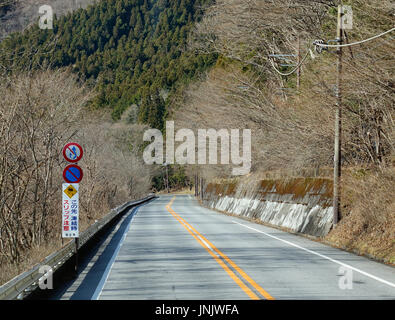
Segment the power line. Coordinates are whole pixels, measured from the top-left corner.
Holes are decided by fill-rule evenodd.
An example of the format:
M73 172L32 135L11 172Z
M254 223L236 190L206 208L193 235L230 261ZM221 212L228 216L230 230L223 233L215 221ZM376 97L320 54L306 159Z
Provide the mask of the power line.
M364 43L375 39L385 35L395 30L395 28L392 28L392 29L367 39L360 41L348 44L341 44L335 45L323 44L316 41L313 44L316 46L324 47L329 48L339 48L352 46Z
M352 43L348 44L342 44L332 45L320 43L316 41L312 43L316 46L328 48L337 48L348 47L364 43L375 39L383 36L395 30L395 28L386 31L382 33L367 39ZM272 59L269 59L272 65L272 66L277 73L283 76L288 76L296 72L305 61L308 56L310 51L308 50L306 54L299 64L291 71L287 73L284 73L277 69Z
M282 72L276 68L272 59L269 59L272 65L272 66L276 72L283 76L288 76L292 74L297 71L304 62L308 56L310 52L309 49L304 57L300 62L291 72L285 73Z
M342 6L338 5L338 10L337 37L335 41L339 43L334 45L324 44L322 40L317 40L312 43L316 48L316 51L322 51L322 48L337 48L337 54L338 58L337 65L337 78L336 101L335 126L334 164L333 193L333 225L336 226L340 217L340 203L341 171L341 146L342 112L342 92L341 88L342 80L342 47L349 47L367 42L383 36L395 30L394 28L364 40L348 44L343 44L343 38L342 11ZM269 58L273 68L279 74L283 76L288 76L299 70L300 66L304 63L311 51L309 47L305 56L291 72L285 73L278 70L274 64L273 60ZM317 50L318 46L321 50Z

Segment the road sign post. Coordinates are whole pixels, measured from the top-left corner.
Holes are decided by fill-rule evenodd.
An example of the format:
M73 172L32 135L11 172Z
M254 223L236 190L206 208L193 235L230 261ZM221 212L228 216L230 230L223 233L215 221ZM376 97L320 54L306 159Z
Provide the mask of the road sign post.
M62 208L62 238L75 238L75 272L77 275L78 261L79 233L79 184L83 177L83 170L76 164L83 158L83 149L78 143L67 143L63 149L63 155L66 161L73 163L65 168L63 172L63 177L65 182L62 186Z

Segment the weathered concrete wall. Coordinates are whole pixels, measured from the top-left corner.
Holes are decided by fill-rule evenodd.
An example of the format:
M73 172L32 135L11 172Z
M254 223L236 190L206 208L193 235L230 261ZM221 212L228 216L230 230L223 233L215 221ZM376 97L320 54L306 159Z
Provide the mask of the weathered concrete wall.
M225 212L231 213L250 218L257 219L270 224L291 229L291 230L315 236L322 237L328 233L332 225L332 221L333 209L331 205L332 199L332 181L326 179L304 178L291 179L287 181L281 180L255 180L250 178L236 182L211 183L206 186L203 203L208 207Z

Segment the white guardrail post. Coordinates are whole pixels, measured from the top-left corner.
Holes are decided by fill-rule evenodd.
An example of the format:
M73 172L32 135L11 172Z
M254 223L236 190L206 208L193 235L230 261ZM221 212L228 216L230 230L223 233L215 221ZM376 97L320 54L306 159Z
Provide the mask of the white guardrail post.
M48 256L40 263L36 265L31 269L17 276L1 286L0 287L0 300L22 300L37 288L39 285L40 278L42 278L43 274L39 272L40 267L45 266L51 267L53 274L67 261L72 257L75 251L75 243L72 241L56 252ZM135 201L130 201L112 210L108 214L98 221L91 225L88 229L81 233L79 243L79 249L85 244L118 215L128 209L142 204L157 197L154 195L150 195L145 198Z

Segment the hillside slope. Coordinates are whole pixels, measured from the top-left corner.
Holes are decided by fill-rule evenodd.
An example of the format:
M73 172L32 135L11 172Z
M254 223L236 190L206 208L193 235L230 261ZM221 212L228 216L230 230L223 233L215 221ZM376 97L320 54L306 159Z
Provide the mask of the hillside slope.
M134 103L139 105L138 120L161 130L166 112L165 102L161 94L162 89L173 91L179 84L189 81L199 72L204 70L215 61L215 55L196 55L185 50L189 30L202 13L202 6L211 1L203 0L152 1L146 0L113 0L109 1L101 1L85 10L81 9L55 20L53 30L40 30L36 24L21 34L13 34L2 42L0 47L5 53L0 59L0 64L9 65L9 61L13 61L15 66L22 68L30 67L39 68L44 64L48 64L53 68L71 66L81 79L86 79L91 86L95 86L99 94L92 103L93 107L109 106L113 111L113 119L119 119L124 110ZM32 60L31 55L37 50Z

